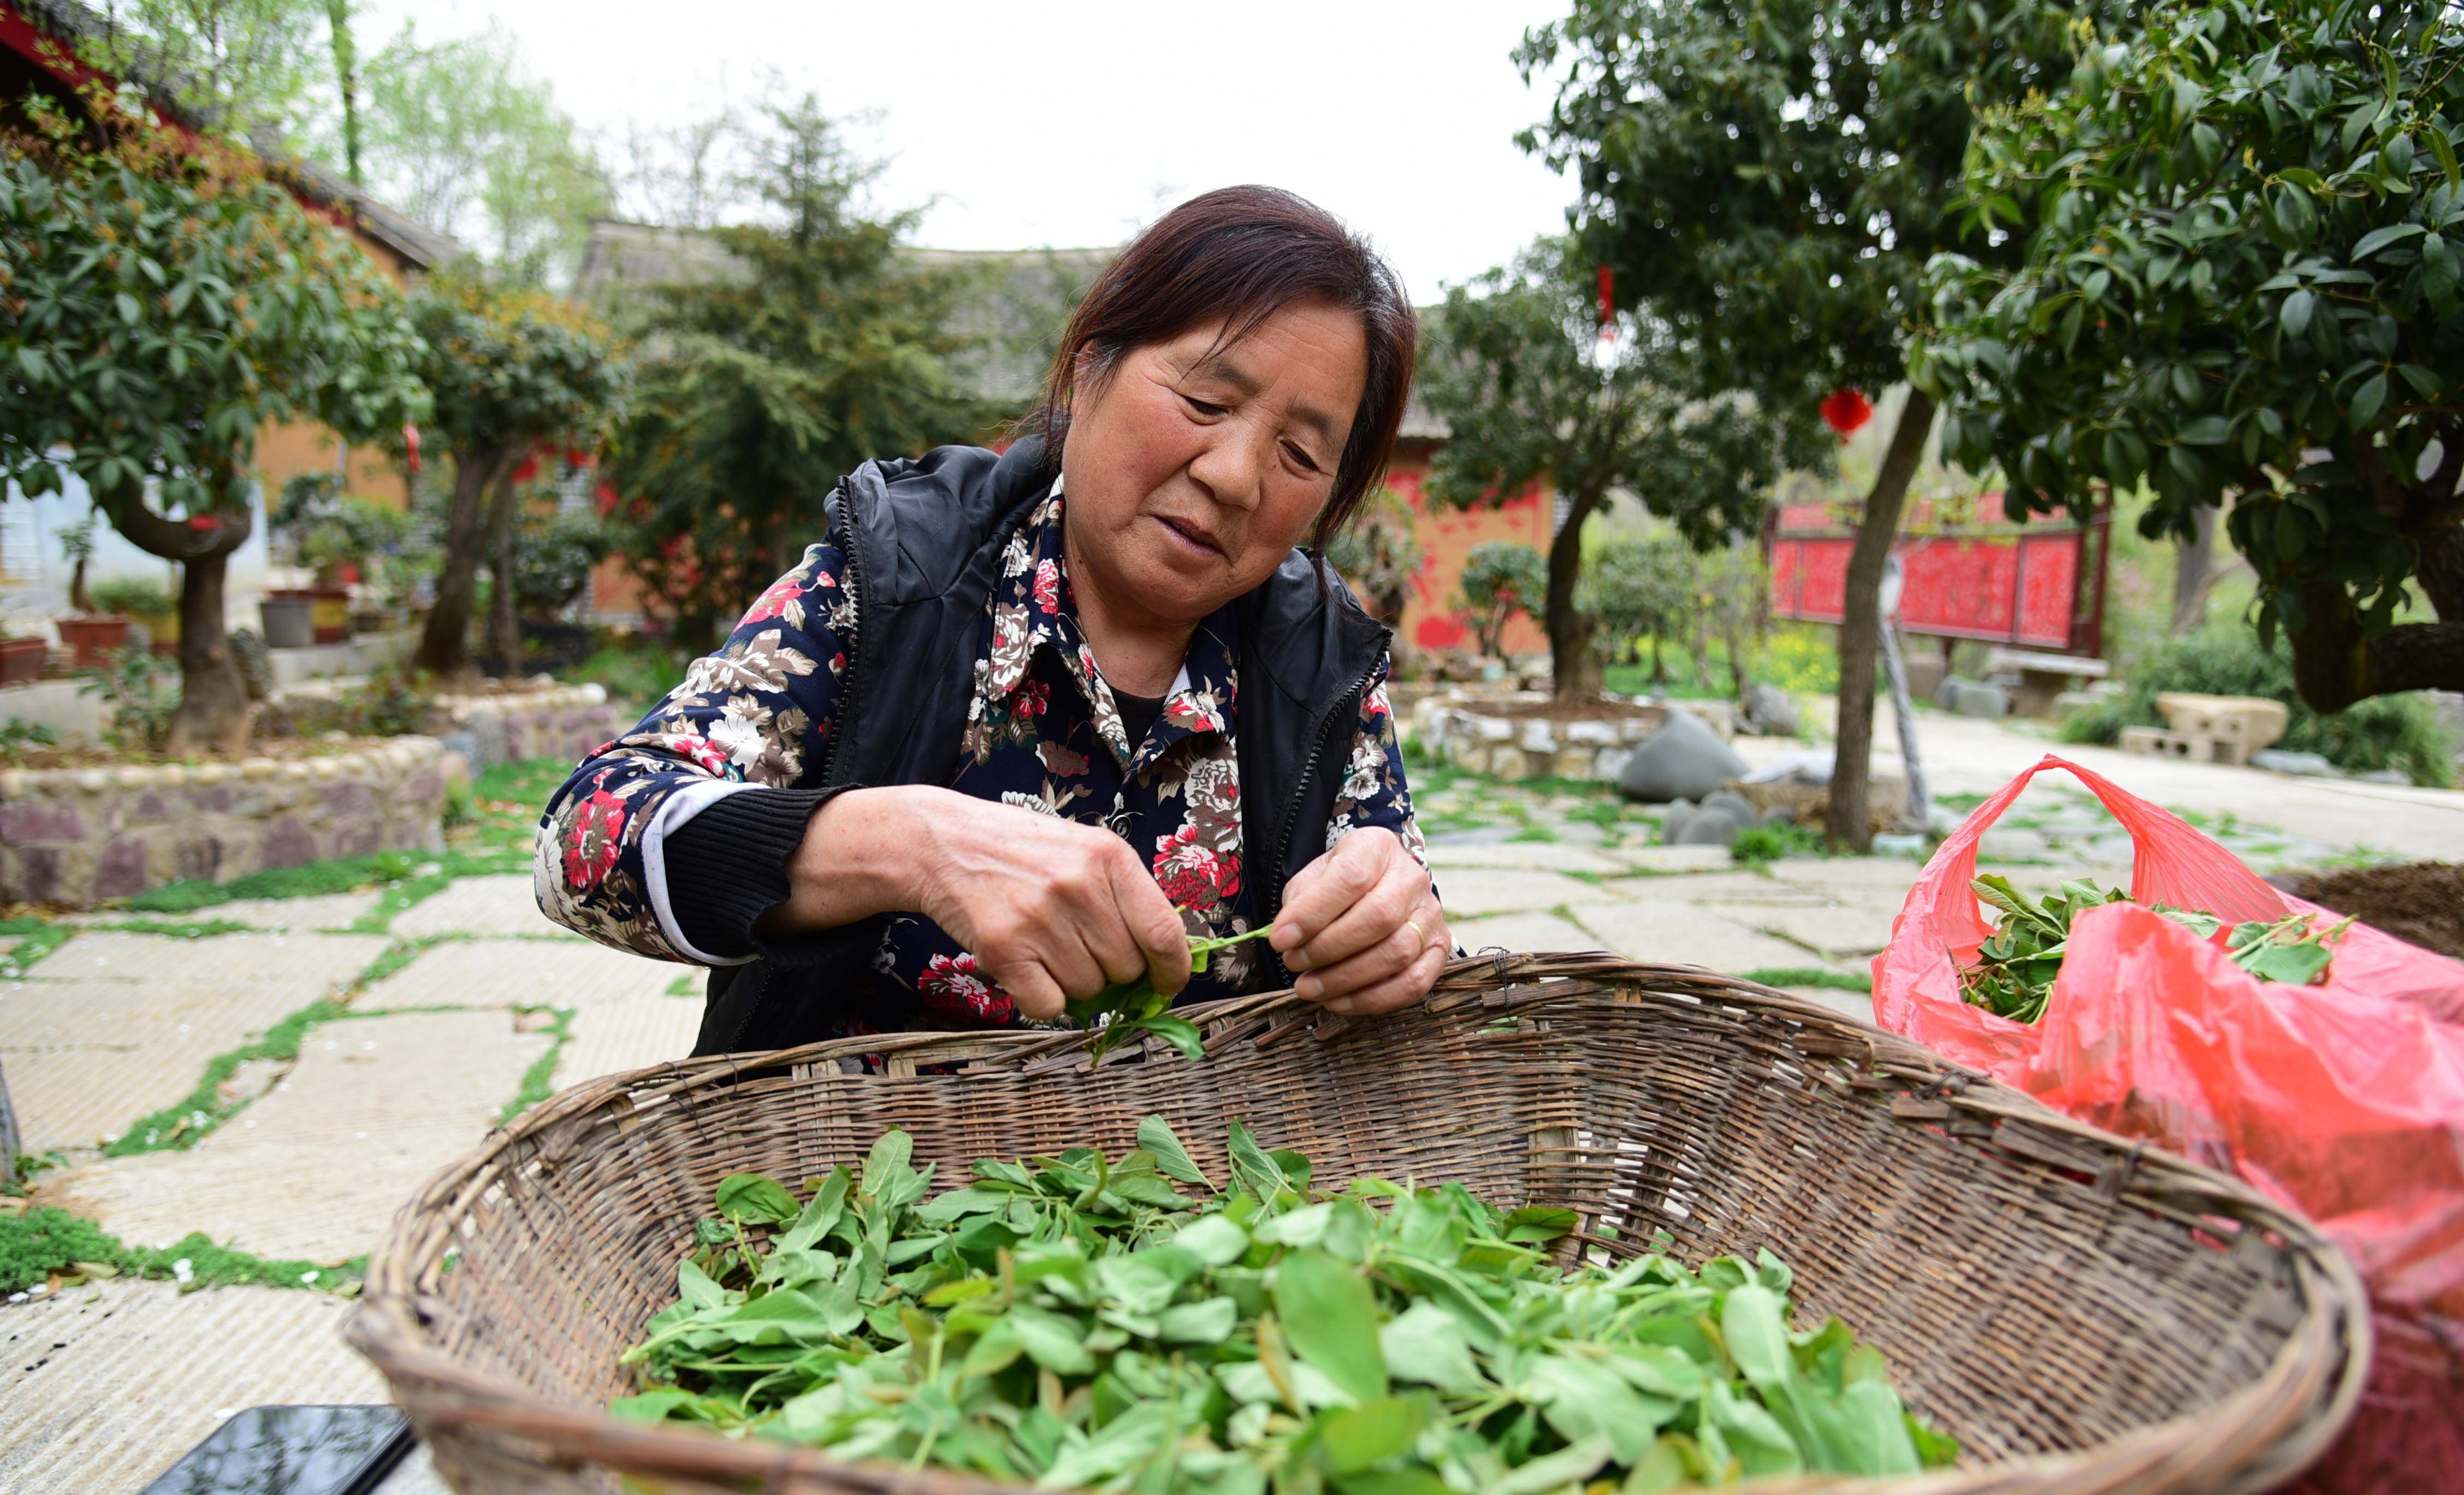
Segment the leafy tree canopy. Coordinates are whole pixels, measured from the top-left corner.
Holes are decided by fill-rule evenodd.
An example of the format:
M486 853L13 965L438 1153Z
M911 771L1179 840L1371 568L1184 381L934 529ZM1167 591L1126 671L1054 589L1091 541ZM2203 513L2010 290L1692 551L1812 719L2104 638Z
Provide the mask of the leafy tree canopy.
M1754 527L1783 463L1814 468L1830 460L1807 403L1780 411L1739 393L1705 396L1701 345L1657 315L1625 312L1614 322L1615 339L1602 341L1591 283L1559 240L1529 248L1514 263L1450 291L1428 329L1419 375L1420 397L1450 430L1430 470L1430 495L1437 503L1476 506L1545 480L1554 485L1566 510L1549 555L1545 612L1560 696L1586 695L1597 687L1589 616L1577 605L1582 525L1617 493L1627 493L1703 547Z
M2261 634L2288 633L2303 698L2324 711L2386 691L2464 683L2464 186L2455 138L2464 125L2464 26L2432 0L2368 4L2285 0L2267 8L2227 1L2162 6L2126 40L2091 39L2070 87L1993 117L1978 138L1963 209L1971 222L2028 245L2024 263L2003 268L1947 255L1936 267L1943 331L1912 369L1950 405L1945 451L1975 471L1998 463L2011 478L2011 505L2085 507L2103 486L2152 488L2146 532L2189 535L2198 510L2236 495L2228 533L2258 576ZM2398 624L2398 609L2416 582L2446 622Z
M1630 654L1646 637L1654 642L1655 680L1665 679L1664 666L1660 664L1662 640L1683 636L1694 598L1692 553L1683 539L1673 533L1617 536L1601 546L1587 565L1581 604L1599 620L1599 643L1610 650Z
M1932 253L1954 248L1961 223L1950 210L1976 109L2059 86L2072 65L2071 26L2080 12L2119 8L2114 0L2076 7L2052 0L1576 0L1568 19L1532 31L1516 55L1528 77L1554 70L1565 79L1550 115L1523 143L1577 178L1581 195L1571 213L1580 254L1613 271L1620 294L1645 301L1698 349L1704 389L1749 389L1774 411L1809 409L1834 386L1879 390L1904 374L1906 341L1926 309L1923 270ZM1860 518L1839 636L1841 711L1828 824L1833 840L1861 847L1871 833L1865 806L1881 573L1933 419L1934 402L1921 392L1907 402ZM2016 257L2016 241L1978 253Z
M106 9L77 49L85 61L117 78L148 78L185 117L237 143L263 142L299 150L327 103L329 10L327 0L119 0Z
M0 474L29 495L52 492L75 473L117 529L145 551L186 563L183 624L184 702L172 741L231 743L245 728L245 693L222 638L221 583L225 561L253 528L247 475L258 430L273 422L313 417L357 442L383 439L428 413L415 370L422 345L398 293L343 232L315 220L252 159L210 143L194 148L99 98L87 102L104 124L103 143L35 96L25 103L40 129L0 140Z
M1529 613L1532 602L1544 594L1547 586L1547 565L1539 551L1530 546L1507 541L1490 541L1472 547L1458 582L1462 604L1474 612L1476 631L1483 653L1503 658L1502 638L1504 628L1517 611Z
M420 368L435 398L429 429L454 456L453 489L448 505L443 563L418 656L422 669L456 674L468 667L467 637L479 561L493 532L501 561L510 561L516 530L511 477L520 462L541 445L595 450L621 416L630 374L608 329L577 306L539 291L508 287L476 276L448 275L433 279L413 301L415 317L428 351ZM512 591L505 591L501 632L512 630ZM493 492L495 511L483 507Z
M632 566L694 634L708 633L748 603L817 537L824 500L841 476L869 458L905 454L980 434L993 417L957 385L949 361L961 345L946 328L964 277L906 264L896 251L915 215L867 216L858 196L875 169L850 157L831 122L811 99L774 107L751 147L764 197L764 222L712 231L734 260L730 274L657 291L638 331L656 353L642 366L640 395L619 433L606 473L627 501Z

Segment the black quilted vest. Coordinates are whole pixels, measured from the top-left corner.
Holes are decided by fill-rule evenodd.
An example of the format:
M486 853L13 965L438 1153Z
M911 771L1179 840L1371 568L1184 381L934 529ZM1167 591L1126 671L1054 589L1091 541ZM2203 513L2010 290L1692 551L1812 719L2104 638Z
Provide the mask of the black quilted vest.
M1054 480L1040 439L1026 438L1002 454L969 447L941 447L919 458L867 463L842 481L826 504L825 534L846 519L858 617L826 758L815 786L947 785L955 779L984 612L1008 538ZM1235 714L1246 867L1263 876L1261 915L1271 919L1289 877L1322 852L1359 702L1391 637L1329 573L1296 550L1266 582L1234 603L1241 632ZM822 1037L831 987L866 972L882 932L878 918L798 943L792 969L767 958L714 970L698 1053L778 1048Z

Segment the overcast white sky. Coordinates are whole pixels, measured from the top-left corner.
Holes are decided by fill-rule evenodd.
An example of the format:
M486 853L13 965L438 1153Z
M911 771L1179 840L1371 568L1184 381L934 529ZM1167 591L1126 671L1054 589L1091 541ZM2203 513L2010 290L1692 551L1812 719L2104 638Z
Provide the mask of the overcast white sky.
M832 114L876 116L855 139L891 163L878 191L885 206L934 205L915 237L930 247L970 249L1114 244L1169 204L1212 187L1257 180L1294 189L1340 215L1385 251L1419 301L1503 259L1533 235L1562 230L1570 187L1512 143L1513 133L1544 115L1548 91L1525 88L1507 55L1527 27L1563 13L1556 0L1254 0L1236 8L1137 4L739 0L376 0L361 22L363 47L373 51L409 15L431 40L503 24L586 132L619 135L629 119L654 123L709 116L728 91L749 91L774 68L789 88L811 89Z

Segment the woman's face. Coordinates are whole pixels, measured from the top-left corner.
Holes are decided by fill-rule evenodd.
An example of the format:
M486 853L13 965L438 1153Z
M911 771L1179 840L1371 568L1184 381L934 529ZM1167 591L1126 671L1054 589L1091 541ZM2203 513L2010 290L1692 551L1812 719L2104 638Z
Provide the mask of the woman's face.
M1218 348L1221 323L1199 327L1168 342L1131 349L1097 387L1081 386L1063 449L1065 512L1073 586L1095 589L1105 609L1126 620L1187 627L1264 582L1309 530L1328 499L1366 379L1367 344L1357 317L1323 302L1287 305L1236 342Z

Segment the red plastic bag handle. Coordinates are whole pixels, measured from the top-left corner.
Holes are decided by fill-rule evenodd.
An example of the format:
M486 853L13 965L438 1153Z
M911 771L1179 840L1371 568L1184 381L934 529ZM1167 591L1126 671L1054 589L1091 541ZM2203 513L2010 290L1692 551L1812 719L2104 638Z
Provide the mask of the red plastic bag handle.
M1921 875L1919 885L1965 891L1975 876L1977 843L2039 772L2056 767L2069 771L2095 796L2132 837L2134 851L2131 895L2135 901L2210 912L2231 923L2278 920L2293 912L2283 894L2261 879L2217 842L2167 810L2133 795L2100 775L2050 753L1982 803L1946 839ZM1947 944L1965 962L1991 933L1973 896L1949 896L1935 908Z

